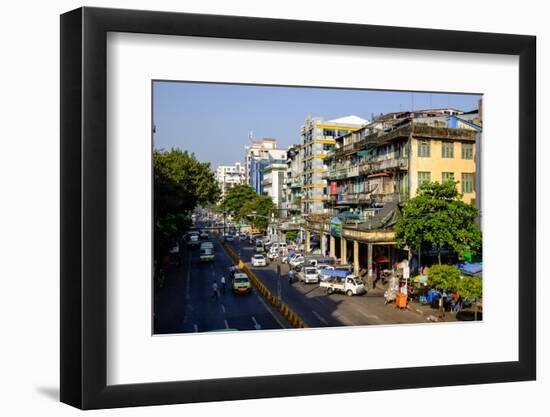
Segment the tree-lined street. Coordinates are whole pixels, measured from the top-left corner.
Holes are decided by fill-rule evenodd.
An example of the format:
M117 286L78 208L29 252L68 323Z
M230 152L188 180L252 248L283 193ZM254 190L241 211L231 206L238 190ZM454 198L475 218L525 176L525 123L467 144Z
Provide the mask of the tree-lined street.
M216 259L211 263L200 263L198 249L182 251L181 266L174 263L169 266L162 288L157 289L155 296L155 333L184 333L234 329L239 330L281 329L290 326L283 317L269 306L253 288L252 294L232 294L229 283L229 268L233 263L224 251L217 239L213 237L212 241L215 247ZM213 295L212 284L215 280L220 287L220 297L216 300ZM221 291L220 279L223 275L228 282L225 292Z

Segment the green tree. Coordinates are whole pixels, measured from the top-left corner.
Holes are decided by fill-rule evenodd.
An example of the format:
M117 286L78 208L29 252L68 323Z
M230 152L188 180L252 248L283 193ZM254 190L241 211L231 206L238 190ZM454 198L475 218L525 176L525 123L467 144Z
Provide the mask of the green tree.
M460 271L456 267L449 265L434 265L428 269L428 283L431 287L436 289L440 291L449 290L454 290L458 287L460 280Z
M439 264L441 264L441 250L446 247L450 248L459 253L469 249L480 250L482 237L480 231L475 222L480 213L475 206L462 202L462 195L458 192L454 181L446 181L442 183L434 182L426 182L418 187L417 195L405 204L402 211L403 215L395 225L397 243L402 247L406 245L413 248L420 247L435 247L437 251Z
M190 213L198 205L208 205L216 202L220 196L220 191L209 163L200 163L193 154L177 149L172 149L168 151L154 150L153 155L154 195L154 225L155 259L158 261L192 224L189 218Z
M222 201L219 206L221 210L231 215L237 219L242 219L241 210L243 206L251 201L255 200L258 196L252 187L245 185L237 185L229 190Z
M459 292L462 297L467 299L474 300L474 318L477 322L477 316L478 310L477 305L477 301L482 298L482 279L477 277L465 276L460 281L458 287Z
M287 231L285 235L286 240L291 242L295 242L297 237L297 231L295 230L289 230L291 231Z
M272 214L276 212L276 207L272 200L269 196L261 196L256 194L253 198L245 202L245 203L241 208L239 214L240 218L252 220L253 224L260 229L265 230L267 227Z

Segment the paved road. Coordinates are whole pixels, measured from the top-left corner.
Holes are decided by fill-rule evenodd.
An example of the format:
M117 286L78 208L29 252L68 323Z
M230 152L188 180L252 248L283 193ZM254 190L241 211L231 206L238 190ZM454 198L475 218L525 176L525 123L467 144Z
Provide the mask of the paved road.
M273 310L255 289L249 295L235 295L230 291L228 269L233 264L216 238L212 237L210 241L214 242L216 257L215 261L211 263L201 263L199 259L199 249L185 250L183 254L181 266L173 266L168 272L164 286L155 293L155 333L183 333L233 329L244 330L277 329L291 327L289 323L277 312ZM225 276L228 285L226 291L221 293L218 301L214 298L211 286L213 281L217 280L219 286L221 276Z
M383 295L380 291L372 292L366 295L349 297L343 294L337 294L329 295L316 284L306 284L295 282L290 286L287 279L288 265L281 264L281 279L277 274L277 262L272 262L266 267L252 267L249 262L248 265L275 295L280 290L282 300L292 309L311 327L325 327L359 325L418 323L426 323L426 317L407 310L399 310L390 305L385 305ZM233 250L244 260L249 261L254 252L254 248L245 241L235 241L229 243Z

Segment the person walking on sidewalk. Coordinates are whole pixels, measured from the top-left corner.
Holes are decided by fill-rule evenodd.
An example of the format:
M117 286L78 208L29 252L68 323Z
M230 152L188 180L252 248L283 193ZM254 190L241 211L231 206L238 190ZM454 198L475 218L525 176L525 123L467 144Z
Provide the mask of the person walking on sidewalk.
M291 268L288 273L288 281L289 285L292 285L293 281L293 272Z
M224 276L222 276L220 281L221 283L222 288L222 292L225 293L226 287L226 281Z

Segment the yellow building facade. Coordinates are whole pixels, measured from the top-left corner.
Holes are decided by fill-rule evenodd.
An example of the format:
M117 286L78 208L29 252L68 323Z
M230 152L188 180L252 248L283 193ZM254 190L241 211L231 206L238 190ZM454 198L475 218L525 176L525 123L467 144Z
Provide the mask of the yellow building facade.
M463 194L463 201L467 203L475 203L476 193L475 175L476 171L476 148L474 139L444 139L412 137L410 143L410 158L408 171L410 198L415 196L419 185L425 181L433 181L442 182L449 179L456 181L458 191Z

